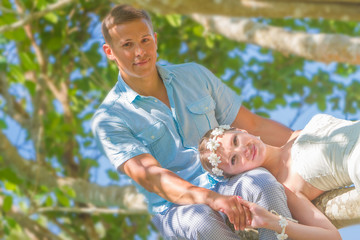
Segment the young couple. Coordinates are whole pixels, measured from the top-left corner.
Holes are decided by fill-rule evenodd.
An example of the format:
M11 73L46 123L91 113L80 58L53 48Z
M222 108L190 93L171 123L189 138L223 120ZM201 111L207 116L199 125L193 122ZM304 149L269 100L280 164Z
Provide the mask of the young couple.
M249 132L261 137L263 141L273 146L282 146L296 135L292 130L272 120L263 118L251 112L241 105L241 98L203 66L194 63L166 66L157 65L157 36L148 13L124 4L114 7L102 22L102 31L105 41L103 49L108 59L115 62L119 70L117 81L95 113L92 122L92 131L101 149L117 170L129 176L137 188L146 198L150 212L153 216L153 222L165 239L240 239L227 225L224 218L234 224L235 230L243 230L247 225L264 227L259 229L259 239L286 239L286 234L293 239L340 239L340 235L327 219L304 200L302 210L308 217L305 221L309 226L288 221L286 217L291 217L286 197L284 188L266 168L258 168L233 176L226 182L217 182L207 173L203 171L197 149L201 137L209 130L220 125L229 125ZM213 148L212 152L221 158L217 160L219 172L227 160L218 150ZM260 214L264 209L276 211L281 216ZM258 158L262 153L257 146L251 153ZM216 135L215 142L225 139L226 134ZM287 197L299 199L299 191ZM264 153L276 152L274 147ZM240 161L239 155L234 157L235 161ZM310 211L315 212L314 216L308 216ZM240 139L236 138L235 143L239 143Z

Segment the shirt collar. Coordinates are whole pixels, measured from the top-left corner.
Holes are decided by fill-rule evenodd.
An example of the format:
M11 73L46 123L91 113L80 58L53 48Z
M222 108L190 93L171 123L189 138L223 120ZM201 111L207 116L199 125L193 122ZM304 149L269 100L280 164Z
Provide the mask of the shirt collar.
M167 68L164 67L158 64L157 65L157 69L159 73L161 78L163 79L164 83L168 83L169 84L171 83L172 79L176 77L176 74Z
M142 95L140 95L127 85L125 81L122 78L120 73L120 71L118 75L117 89L120 93L121 91L124 96L131 104L139 95L139 97ZM175 77L176 76L175 73L164 67L157 64L156 66L161 78L163 79L164 83L169 84L170 84L174 76Z
M120 73L119 71L118 78L117 86L116 87L119 92L131 103L135 100L137 96L141 96L139 94L129 87L126 83L122 78Z

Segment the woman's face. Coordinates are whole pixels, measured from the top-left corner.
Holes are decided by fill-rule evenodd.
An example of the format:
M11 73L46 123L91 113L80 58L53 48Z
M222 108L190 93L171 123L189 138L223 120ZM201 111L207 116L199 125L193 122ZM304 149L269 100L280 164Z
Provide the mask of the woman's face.
M257 137L247 133L246 131L238 129L234 129L236 130L227 131L220 137L218 139L220 146L216 151L217 155L220 156L221 163L219 164L219 168L229 175L235 175L243 172L249 170L259 167L263 164L265 158L266 148L265 144Z

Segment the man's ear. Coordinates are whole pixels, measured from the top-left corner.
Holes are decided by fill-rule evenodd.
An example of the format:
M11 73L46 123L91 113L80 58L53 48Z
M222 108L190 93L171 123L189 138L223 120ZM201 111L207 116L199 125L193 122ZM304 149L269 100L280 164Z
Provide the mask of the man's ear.
M158 33L154 32L154 38L156 46L156 49L158 49L157 42L157 34Z
M115 56L113 54L111 47L110 48L109 44L105 43L104 45L103 43L103 50L109 60L115 60Z

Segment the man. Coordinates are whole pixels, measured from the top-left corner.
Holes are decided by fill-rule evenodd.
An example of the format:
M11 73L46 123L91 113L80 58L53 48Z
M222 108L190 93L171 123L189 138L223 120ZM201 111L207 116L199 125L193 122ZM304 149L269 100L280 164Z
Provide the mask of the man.
M286 200L282 186L264 169L257 169L231 179L227 182L219 183L203 171L197 153L197 144L203 134L210 129L222 123L245 129L254 134L259 135L267 142L277 145L283 145L292 134L291 130L273 121L259 117L242 106L240 98L209 71L200 65L192 63L164 67L156 65L157 53L157 36L153 29L149 15L144 11L125 5L121 5L113 8L102 24L102 30L106 43L102 46L106 56L117 64L119 71L118 82L109 93L93 117L92 130L100 146L115 168L129 176L134 182L140 192L144 194L148 202L149 210L154 215L153 222L165 239L239 239L226 224L223 217L225 214L237 230L242 230L250 219L249 211L241 205L237 195L289 217ZM266 230L260 230L260 239L276 239L275 233Z

